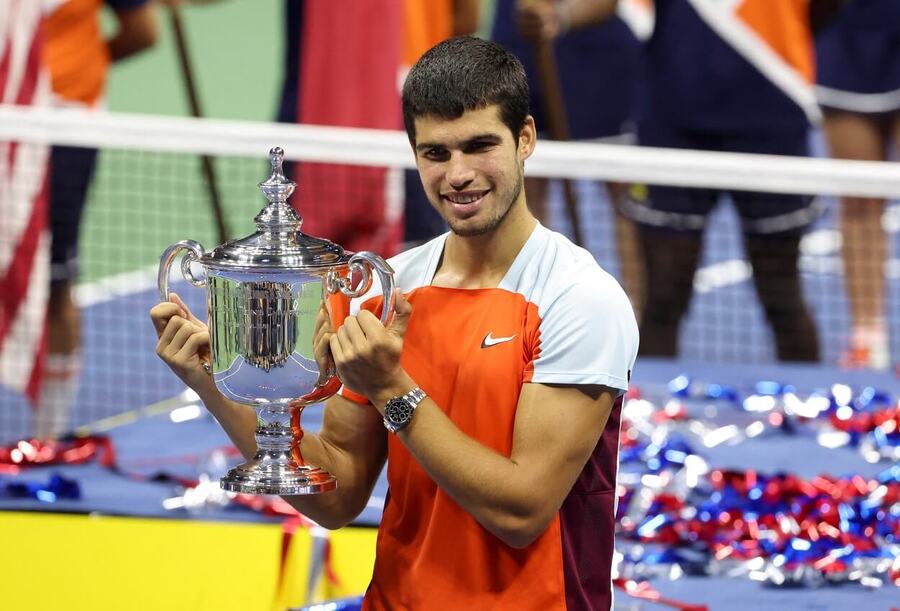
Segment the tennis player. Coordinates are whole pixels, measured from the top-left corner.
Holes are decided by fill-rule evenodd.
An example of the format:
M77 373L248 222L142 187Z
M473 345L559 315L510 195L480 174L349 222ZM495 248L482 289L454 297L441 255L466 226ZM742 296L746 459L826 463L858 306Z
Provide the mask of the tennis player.
M589 253L540 225L528 209L523 191L524 165L535 148L536 129L528 110L528 86L521 63L497 44L460 36L434 46L412 67L403 89L404 120L425 191L451 231L392 259L399 291L394 321L386 328L372 312L381 304L365 297L335 331L320 325L317 353L333 358L344 387L327 402L322 431L302 438L303 455L336 476L340 485L335 493L288 499L298 510L327 527L336 528L351 522L363 509L386 460L389 489L378 538L374 572L363 609L610 609L618 438L623 397L638 348L637 326L627 298L615 280L598 266ZM202 367L201 357L210 340L205 326L178 299L155 306L150 314L159 336L158 354L202 399L245 455L253 455L255 414L224 399Z

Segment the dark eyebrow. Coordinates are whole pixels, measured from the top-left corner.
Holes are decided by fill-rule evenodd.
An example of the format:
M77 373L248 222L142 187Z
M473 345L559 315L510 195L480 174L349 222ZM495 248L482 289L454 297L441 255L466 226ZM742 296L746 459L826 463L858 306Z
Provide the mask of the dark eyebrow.
M421 142L423 143L417 143L415 147L417 152L421 152L429 149L438 148L443 148L444 145L436 143Z
M464 147L476 142L487 142L495 144L501 143L502 139L500 135L493 133L482 134L476 135L462 142L460 147ZM444 143L428 142L421 142L416 145L416 151L421 152L429 149L438 148L453 148Z
M477 135L471 138L464 143L468 145L475 142L487 142L496 144L500 143L502 139L500 135L493 133L487 133L485 134Z

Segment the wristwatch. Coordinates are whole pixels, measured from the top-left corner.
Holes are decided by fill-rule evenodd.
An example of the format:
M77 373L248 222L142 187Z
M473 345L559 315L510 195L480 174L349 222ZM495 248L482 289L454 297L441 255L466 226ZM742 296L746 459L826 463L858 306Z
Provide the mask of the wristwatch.
M417 407L427 395L422 389L417 387L403 395L392 398L386 403L383 422L388 431L396 433L408 425L412 418L413 414Z

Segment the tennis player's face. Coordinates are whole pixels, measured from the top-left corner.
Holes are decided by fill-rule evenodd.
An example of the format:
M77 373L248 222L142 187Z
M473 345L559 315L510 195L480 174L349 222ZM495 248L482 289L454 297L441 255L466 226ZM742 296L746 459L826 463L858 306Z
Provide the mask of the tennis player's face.
M431 203L442 216L455 234L466 237L487 234L497 227L517 205L524 209L523 174L524 162L534 150L535 132L533 121L530 116L517 139L500 118L498 106L494 105L482 109L467 111L460 118L449 120L432 116L419 117L415 120L416 136L415 150L418 168L423 185Z

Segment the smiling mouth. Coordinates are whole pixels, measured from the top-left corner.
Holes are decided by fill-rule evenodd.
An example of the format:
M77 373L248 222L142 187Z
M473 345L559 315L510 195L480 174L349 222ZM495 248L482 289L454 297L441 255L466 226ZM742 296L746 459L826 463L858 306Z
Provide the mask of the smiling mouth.
M456 209L461 211L473 208L482 201L489 191L489 190L451 192L442 194L442 198Z

